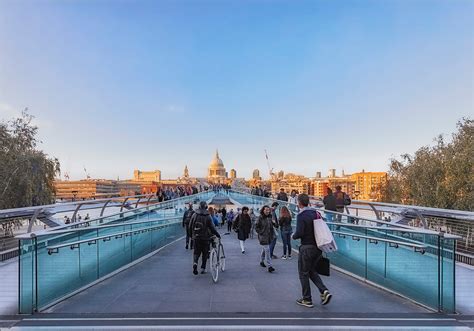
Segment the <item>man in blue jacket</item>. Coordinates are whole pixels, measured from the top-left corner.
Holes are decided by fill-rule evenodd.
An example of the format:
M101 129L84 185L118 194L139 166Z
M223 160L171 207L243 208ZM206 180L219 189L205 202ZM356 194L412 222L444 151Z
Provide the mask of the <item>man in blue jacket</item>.
M318 288L320 292L321 304L325 305L330 302L332 295L322 281L316 270L317 263L322 256L322 252L317 246L314 234L313 220L317 218L317 213L315 209L309 207L309 196L305 194L300 194L297 199L298 205L300 211L297 216L296 226L296 230L293 235L293 239L300 239L298 262L298 267L299 277L301 284L303 298L296 300L297 304L310 308L314 307L311 296L310 279Z

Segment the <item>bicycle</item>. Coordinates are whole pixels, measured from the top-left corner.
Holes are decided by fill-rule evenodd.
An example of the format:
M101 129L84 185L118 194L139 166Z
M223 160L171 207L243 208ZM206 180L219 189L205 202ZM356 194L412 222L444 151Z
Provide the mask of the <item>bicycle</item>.
M218 282L219 268L223 273L225 270L225 257L224 248L220 238L214 237L212 239L210 257L210 263L211 275L214 283Z

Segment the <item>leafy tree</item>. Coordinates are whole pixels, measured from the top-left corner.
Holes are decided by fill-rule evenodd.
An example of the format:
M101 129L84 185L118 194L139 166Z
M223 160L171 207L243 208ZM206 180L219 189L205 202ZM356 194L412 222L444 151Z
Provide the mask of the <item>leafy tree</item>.
M423 146L412 155L407 154L401 155L401 159L392 159L390 163L389 180L386 190L386 201L400 203L404 203L449 209L474 210L474 120L465 118L457 123L457 131L453 134L451 142L447 143L441 135L436 138L434 146Z
M53 203L55 191L54 186L54 176L59 173L60 169L59 161L55 158L49 158L43 151L36 149L38 142L36 136L39 128L31 124L33 116L28 113L28 109L25 109L20 117L5 123L0 123L0 209L23 207Z

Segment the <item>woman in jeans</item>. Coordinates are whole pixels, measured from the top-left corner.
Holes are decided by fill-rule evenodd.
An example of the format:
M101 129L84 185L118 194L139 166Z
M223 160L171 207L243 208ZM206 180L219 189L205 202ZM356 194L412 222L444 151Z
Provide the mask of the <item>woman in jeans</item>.
M283 244L283 254L282 259L291 259L291 241L292 229L291 222L292 220L291 215L287 207L283 206L280 211L279 225L281 230L281 236Z
M273 272L275 270L272 265L270 250L270 244L275 237L274 227L278 227L278 224L274 221L272 216L270 206L266 205L262 207L261 212L256 224L256 230L258 237L259 242L262 247L261 259L260 266L265 268L268 265L268 272ZM264 263L266 259L267 265Z

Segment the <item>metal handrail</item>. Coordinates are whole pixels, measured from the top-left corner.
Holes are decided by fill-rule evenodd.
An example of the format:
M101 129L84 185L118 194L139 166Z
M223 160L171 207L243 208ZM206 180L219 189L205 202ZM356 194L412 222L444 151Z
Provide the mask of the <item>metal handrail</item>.
M146 227L132 230L120 232L92 238L67 243L59 245L47 246L48 254L51 254L53 250L58 250L59 248L68 247L68 245L72 249L76 248L75 246L83 243L94 242L98 240L121 236L126 235L131 233L135 234L140 233L147 232L151 230L165 228L180 222L173 222L175 223L170 223L162 225Z
M412 230L409 232L424 234L428 234L440 236L450 239L461 239L461 237L445 233L446 232L439 232L427 229L417 228L412 227L407 225L399 224L393 224L395 223L380 220L343 213L328 210L321 208L311 207L321 212L344 216L359 220L398 227L400 230ZM256 196L234 190L230 190L233 192L239 194L246 195L250 197L256 197L259 199L264 199L269 200L273 202L277 202L280 204L286 204L296 206L296 204L291 203L271 198ZM377 229L386 229L380 227ZM346 223L337 223L342 224L346 225Z
M170 200L164 201L138 208L128 211L124 212L120 212L88 220L84 220L80 222L75 222L74 224L70 224L53 228L48 230L42 230L35 233L31 232L29 237L24 237L26 238L39 237L37 236L48 235L52 233L60 231L65 228L72 227L77 227L77 226L85 223L89 223L114 216L121 215L129 213L133 213L137 214L136 211L140 211L144 209L148 209L151 207L156 207L155 209L159 208L162 205L169 203L176 202L179 200L183 200L207 193L210 193L207 191L205 192L200 192L196 194L185 196Z
M65 206L81 204L94 204L98 202L105 202L109 200L121 200L127 198L135 198L149 196L147 195L135 195L131 196L117 197L98 199L94 200L86 200L73 202L69 202L57 204L53 204L36 206L25 207L6 209L0 210L0 213L5 213L19 211L31 211L39 209L45 209Z
M98 230L106 228L110 228L124 226L154 222L170 220L178 219L182 219L182 216L177 216L179 217L159 218L161 219L147 220L130 222L117 224L109 224L97 226L86 227L82 227L74 229L68 230L63 230L45 233L40 234L35 236L31 236L31 234L22 234L15 237L21 239L29 239L35 237L39 238L40 237L50 235L55 235L71 233L83 231L87 231Z
M377 244L378 241L387 242L387 243L397 245L411 247L417 249L419 249L422 254L424 254L427 247L428 246L418 244L408 243L409 242L398 241L369 236L360 235L337 231L330 231L334 234L336 234L342 236L346 236L353 237L354 241L355 240L358 240L354 238L360 238L367 239L372 243ZM399 246L395 246L396 248Z
M334 225L339 226L359 228L370 229L381 230L396 231L408 233L424 234L433 235L439 235L443 234L443 237L447 239L462 239L462 237L450 234L444 233L439 233L435 231L429 230L426 231L428 232L423 231L419 231L418 228L406 229L402 229L394 227L380 227L368 226L338 222L327 222L326 220L326 224Z

